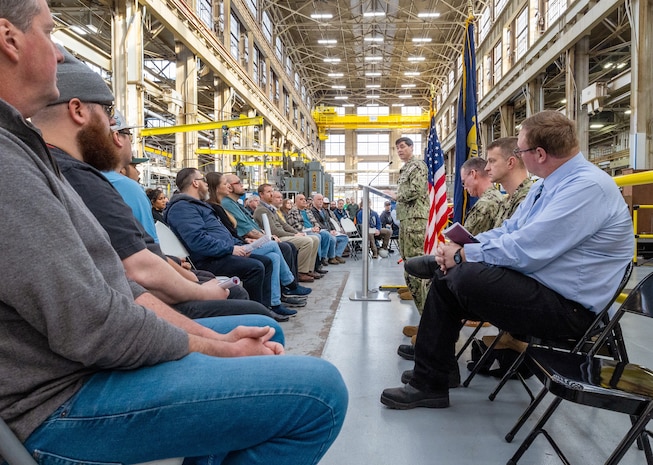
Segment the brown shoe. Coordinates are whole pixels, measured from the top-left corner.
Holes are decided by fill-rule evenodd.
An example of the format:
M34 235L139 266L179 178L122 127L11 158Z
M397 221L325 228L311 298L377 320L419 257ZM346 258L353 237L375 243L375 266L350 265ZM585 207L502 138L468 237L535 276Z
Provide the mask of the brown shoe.
M410 337L411 337L417 334L418 328L417 326L413 326L409 325L404 327L402 331L405 336Z
M310 274L300 273L298 273L298 281L301 282L306 282L311 283L309 282L314 282L315 280Z
M346 260L342 257L335 257L336 260L340 263L346 263Z
M324 276L323 275L314 271L313 271L308 274L311 276L315 279L320 279Z
M476 327L482 322L478 321L468 320L465 322L465 326L468 327ZM492 326L492 324L488 322L484 322L483 325L483 327L488 327Z
M331 258L329 259L328 260L328 264L333 265L337 265L341 263L335 258Z
M412 292L408 291L399 294L401 300L413 300Z
M416 336L418 335L413 335L411 338L411 344L414 345L416 344Z

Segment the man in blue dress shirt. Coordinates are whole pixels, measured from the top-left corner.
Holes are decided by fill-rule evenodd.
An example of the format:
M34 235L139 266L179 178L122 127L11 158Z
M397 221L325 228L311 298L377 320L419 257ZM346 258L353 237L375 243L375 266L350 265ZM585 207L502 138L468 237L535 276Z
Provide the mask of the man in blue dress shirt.
M435 255L417 258L414 265L424 274L431 274L433 279L420 324L415 349L415 369L404 376L410 381L403 387L384 390L380 401L389 408L408 409L417 407L448 408L450 379L456 378L458 366L454 356L454 347L464 319L487 321L511 333L544 338L577 338L582 336L595 317L610 301L632 257L634 242L631 219L626 205L614 181L580 154L575 124L559 112L545 111L528 118L523 122L514 154L522 158L529 172L540 177L511 218L500 227L477 235L478 243L462 245L451 243L440 244Z

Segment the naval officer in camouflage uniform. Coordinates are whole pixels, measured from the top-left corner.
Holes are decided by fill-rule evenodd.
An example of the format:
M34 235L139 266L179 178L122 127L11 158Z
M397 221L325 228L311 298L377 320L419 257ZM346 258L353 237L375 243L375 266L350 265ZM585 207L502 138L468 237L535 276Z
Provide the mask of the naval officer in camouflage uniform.
M400 223L399 238L399 250L403 260L413 257L424 255L424 243L429 210L429 203L427 177L427 167L424 161L417 157L413 157L413 142L410 138L402 137L395 142L398 156L404 164L400 171L396 196L396 216ZM406 283L412 294L416 306L421 316L428 291L428 284L423 280L404 273Z
M503 196L493 183L485 169L487 163L485 159L478 157L472 157L463 163L461 167L460 173L462 184L471 196L479 198L468 213L464 222L464 226L471 234L475 235L493 228L503 203Z

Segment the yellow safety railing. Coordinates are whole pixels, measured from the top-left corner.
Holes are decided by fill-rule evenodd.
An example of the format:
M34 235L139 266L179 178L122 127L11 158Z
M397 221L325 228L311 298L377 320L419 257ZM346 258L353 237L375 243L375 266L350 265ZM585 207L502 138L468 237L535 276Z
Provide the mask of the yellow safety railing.
M641 185L653 183L653 170L647 171L629 174L613 177L614 181L619 187ZM633 227L633 231L635 239L635 243L633 259L634 264L637 265L637 261L638 239L649 239L653 238L653 234L638 234L638 211L641 209L653 209L653 205L632 205Z

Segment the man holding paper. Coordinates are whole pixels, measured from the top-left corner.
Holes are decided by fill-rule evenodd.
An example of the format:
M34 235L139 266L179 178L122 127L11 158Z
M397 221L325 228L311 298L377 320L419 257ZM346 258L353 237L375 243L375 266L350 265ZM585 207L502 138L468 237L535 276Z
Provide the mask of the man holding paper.
M542 338L580 337L611 298L632 257L633 243L632 224L628 209L615 183L607 174L585 159L579 148L575 124L559 112L543 111L523 121L514 155L522 158L528 171L540 177L511 218L501 226L476 236L479 242L463 245L446 243L439 246L435 256L419 257L423 277L434 277L421 320L415 348L415 369L405 375L411 380L402 387L383 390L381 398L382 404L395 409L411 409L416 407L445 408L449 406L449 376L459 368L453 352L463 319L484 320L510 332Z

